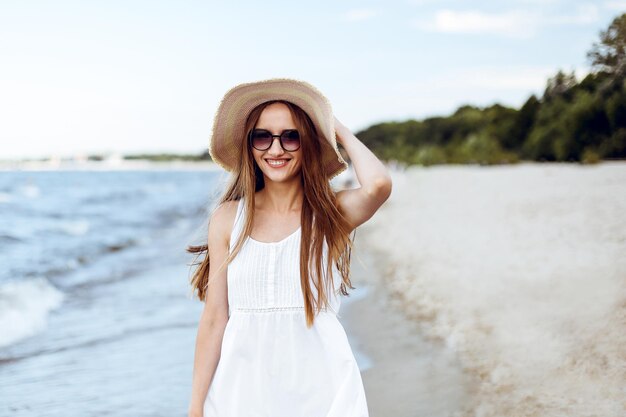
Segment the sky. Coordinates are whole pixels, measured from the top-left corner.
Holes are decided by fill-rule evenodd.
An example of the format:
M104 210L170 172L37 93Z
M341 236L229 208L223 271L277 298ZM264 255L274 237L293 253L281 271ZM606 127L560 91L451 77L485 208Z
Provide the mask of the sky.
M496 103L519 108L531 94L542 94L547 78L560 70L576 73L579 79L591 70L586 53L615 17L626 11L626 0L587 1L567 0L450 1L446 0L366 1L249 1L69 0L43 1L3 0L0 4L0 159L74 156L88 154L181 152L198 154L207 150L214 114L224 93L238 83L277 77L299 78L316 86L330 100L335 116L355 133L375 123L448 115L464 103L483 107Z

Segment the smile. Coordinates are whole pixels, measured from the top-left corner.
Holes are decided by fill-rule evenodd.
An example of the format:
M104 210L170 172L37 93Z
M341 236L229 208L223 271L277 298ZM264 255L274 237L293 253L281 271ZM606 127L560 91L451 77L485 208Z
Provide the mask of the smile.
M288 162L290 160L284 159L265 159L267 163L271 166L275 168L279 168L285 166Z

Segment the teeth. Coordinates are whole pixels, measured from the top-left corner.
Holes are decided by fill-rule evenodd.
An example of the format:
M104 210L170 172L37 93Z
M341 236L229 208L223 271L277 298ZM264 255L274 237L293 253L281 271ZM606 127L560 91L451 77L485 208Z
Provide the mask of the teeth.
M282 166L282 165L286 164L287 161L285 160L267 160L268 163L273 166Z

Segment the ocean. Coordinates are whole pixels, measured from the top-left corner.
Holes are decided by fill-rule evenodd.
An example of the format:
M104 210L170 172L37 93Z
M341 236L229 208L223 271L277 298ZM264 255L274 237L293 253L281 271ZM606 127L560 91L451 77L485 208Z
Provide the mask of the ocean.
M0 171L0 363L0 416L181 416L185 414L190 391L193 351L201 303L192 301L189 284L194 256L185 252L188 243L201 243L209 207L219 187L220 174L213 170L183 169L117 170Z

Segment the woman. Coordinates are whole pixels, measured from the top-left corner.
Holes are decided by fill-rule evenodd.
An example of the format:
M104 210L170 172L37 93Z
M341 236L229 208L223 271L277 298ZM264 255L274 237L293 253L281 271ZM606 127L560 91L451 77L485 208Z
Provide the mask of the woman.
M190 252L208 254L190 281L204 305L197 336L189 416L218 417L361 417L369 415L361 376L344 330L337 318L341 295L348 295L346 287L353 288L349 279L350 233L370 218L391 194L391 180L385 165L333 116L330 103L316 88L306 82L290 79L272 79L238 85L226 93L216 113L209 149L213 160L232 173L232 180L210 218L207 245L188 248ZM353 164L361 188L334 192L328 181L348 167L337 148L337 142L343 146Z

